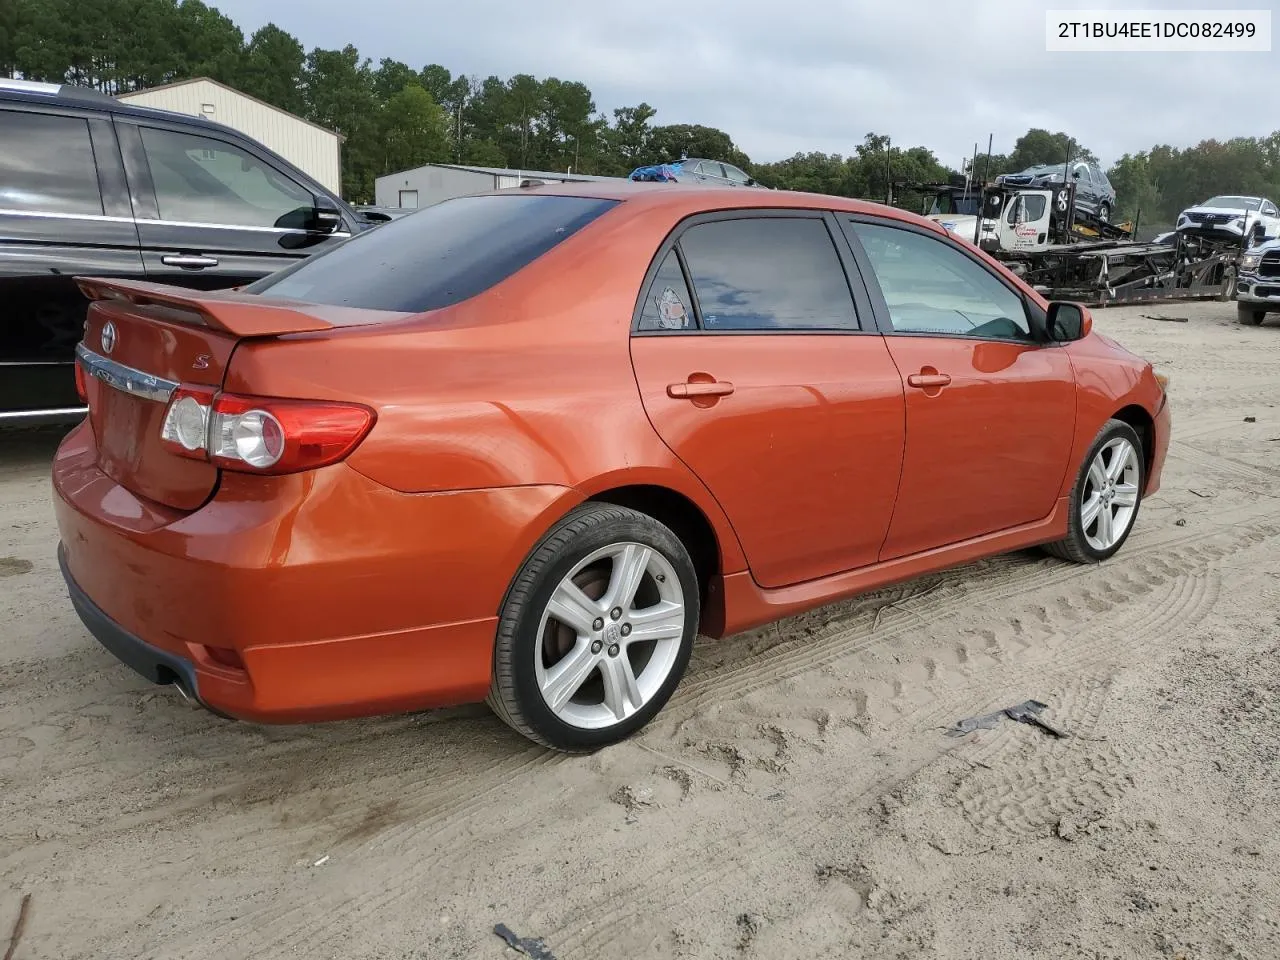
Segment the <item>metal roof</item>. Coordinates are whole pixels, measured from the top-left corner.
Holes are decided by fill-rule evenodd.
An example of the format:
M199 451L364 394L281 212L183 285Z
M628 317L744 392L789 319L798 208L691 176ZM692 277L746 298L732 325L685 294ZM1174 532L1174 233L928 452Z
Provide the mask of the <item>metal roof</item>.
M611 181L625 179L620 177L611 177L562 172L554 172L504 168L497 168L447 163L429 163L412 169L385 175L387 177L395 177L420 170L432 168L450 169L500 177L513 177L521 179L552 179L562 181L588 182L595 181Z

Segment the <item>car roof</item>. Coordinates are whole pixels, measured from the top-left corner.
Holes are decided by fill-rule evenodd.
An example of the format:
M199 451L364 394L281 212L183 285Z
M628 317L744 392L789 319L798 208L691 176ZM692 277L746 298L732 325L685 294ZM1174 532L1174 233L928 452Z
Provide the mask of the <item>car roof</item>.
M47 83L0 78L0 101L46 104L112 113L119 116L180 122L244 139L245 135L233 128L198 115L131 104L91 88L65 84Z
M726 187L630 181L620 178L616 180L533 185L519 188L502 188L485 192L489 195L531 194L623 201L631 208L665 209L678 218L706 212L740 209L781 209L827 210L892 218L923 226L935 232L946 233L937 223L917 214L876 202L815 193L781 190L751 190Z

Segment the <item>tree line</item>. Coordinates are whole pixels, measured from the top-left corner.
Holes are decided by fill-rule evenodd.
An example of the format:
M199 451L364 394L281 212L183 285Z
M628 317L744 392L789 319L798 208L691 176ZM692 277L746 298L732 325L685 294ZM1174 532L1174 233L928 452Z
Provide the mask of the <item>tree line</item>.
M646 102L602 111L582 81L517 74L507 78L470 76L431 62L419 68L386 57L374 62L353 47L306 50L298 39L272 23L247 36L232 20L200 0L3 0L0 4L0 75L89 86L113 95L205 75L343 135L343 195L354 202L372 202L375 177L434 161L620 176L641 165L700 155L733 163L770 187L886 200L895 181L939 182L955 175L928 147L896 145L884 134L869 133L847 154L802 153L772 164L752 161L724 130L697 124L654 124L658 112ZM1268 137L1207 140L1185 150L1163 144L1122 158L1107 171L1118 194L1118 214L1152 224L1172 223L1178 211L1215 193L1246 193L1280 199L1280 133ZM976 158L979 178L1093 154L1066 134L1034 128L1017 140L1010 152ZM918 207L922 195L899 187L893 198L903 206Z

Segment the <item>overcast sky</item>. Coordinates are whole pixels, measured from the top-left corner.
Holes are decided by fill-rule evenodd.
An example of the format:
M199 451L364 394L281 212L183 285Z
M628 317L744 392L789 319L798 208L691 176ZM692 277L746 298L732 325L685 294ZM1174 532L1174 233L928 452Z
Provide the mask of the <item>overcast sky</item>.
M654 124L699 123L724 129L754 161L774 161L804 150L849 154L868 131L890 135L896 145L927 145L952 168L994 133L996 152L1007 152L1018 135L1035 126L1072 133L1107 163L1160 142L1186 147L1208 138L1267 135L1280 126L1274 103L1280 80L1280 53L1046 53L1046 9L1276 8L1276 0L1126 2L1054 0L738 0L636 3L625 0L385 0L208 0L250 34L269 20L298 37L306 48L354 45L375 63L385 56L419 67L434 61L457 73L508 77L519 72L585 82L602 111L646 101L657 109Z

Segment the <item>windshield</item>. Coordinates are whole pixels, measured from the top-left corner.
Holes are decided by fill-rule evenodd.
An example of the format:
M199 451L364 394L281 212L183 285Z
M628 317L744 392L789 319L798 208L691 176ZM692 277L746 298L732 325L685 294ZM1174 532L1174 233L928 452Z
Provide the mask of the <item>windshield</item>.
M246 287L245 291L271 298L292 299L321 304L401 312L422 312L446 307L482 293L524 267L614 206L619 201L567 196L519 194L475 195L452 199L390 221Z
M1214 207L1227 209L1256 210L1260 208L1260 201L1256 198L1223 195L1212 197L1201 206Z

